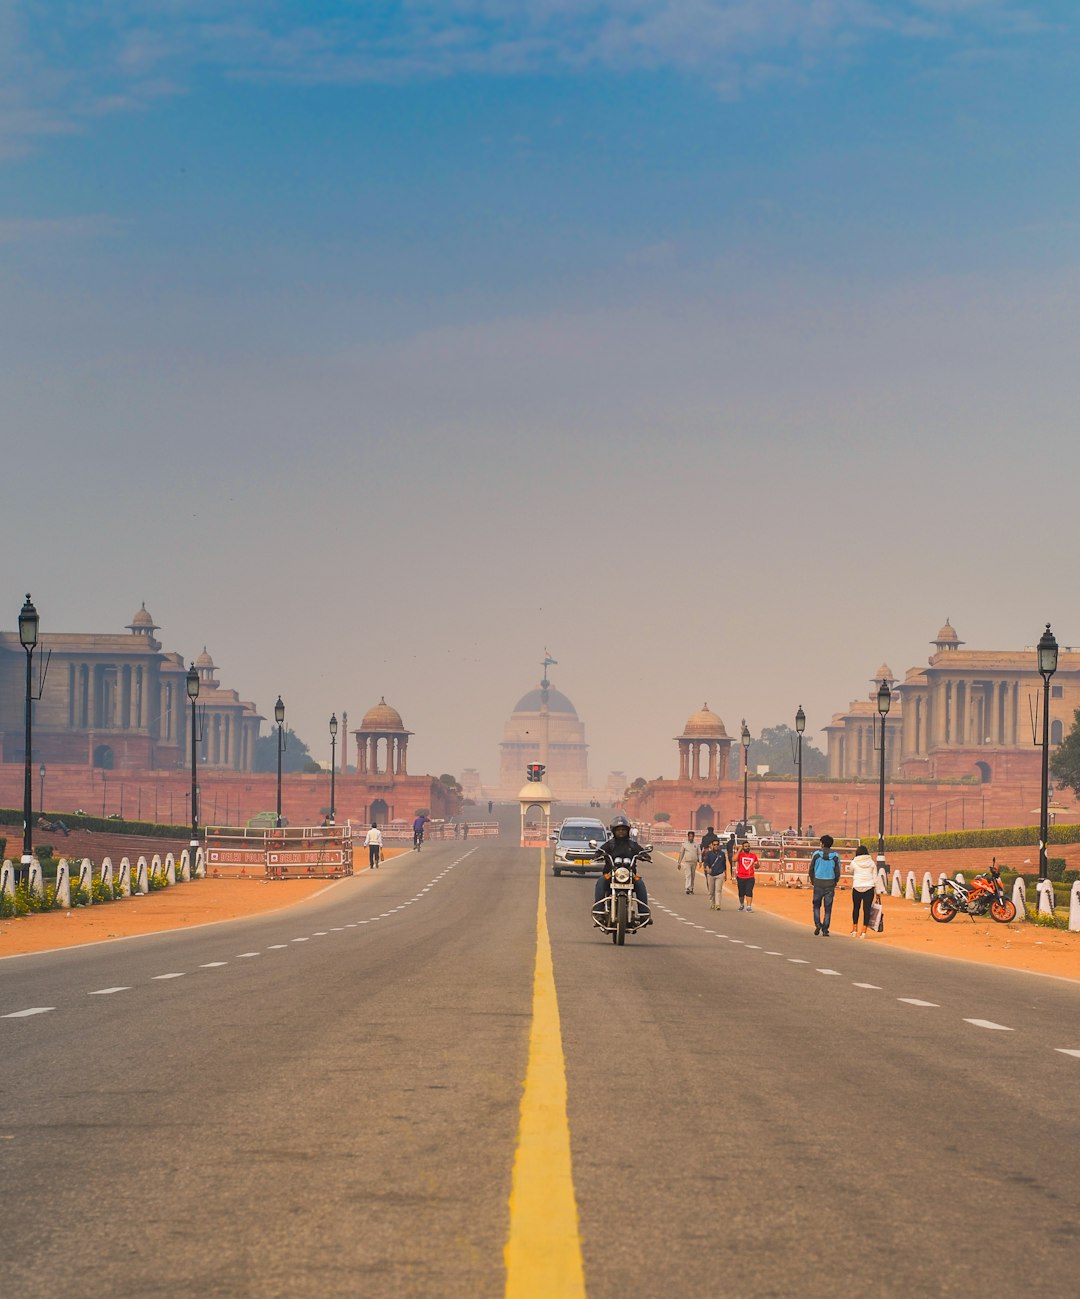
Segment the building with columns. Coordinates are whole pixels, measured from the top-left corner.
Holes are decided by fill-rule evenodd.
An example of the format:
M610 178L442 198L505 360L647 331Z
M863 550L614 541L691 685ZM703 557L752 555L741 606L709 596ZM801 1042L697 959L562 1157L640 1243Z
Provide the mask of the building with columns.
M679 781L703 781L711 785L728 775L732 740L728 735L720 717L711 711L706 702L700 710L688 719L681 734L675 738L679 748ZM702 755L706 757L706 768L702 769Z
M405 729L400 714L381 697L379 703L367 711L359 727L354 733L357 746L357 758L356 767L358 775L407 775L407 755L408 739L413 733Z
M186 688L186 669L182 655L164 651L156 635L159 628L143 603L123 633L42 633L34 657L34 688L42 691L34 705L33 760L47 763L79 764L104 770L165 770L183 766L190 752L190 709ZM203 724L202 755L206 764L218 768L249 772L253 767L253 751L261 720L253 705L218 684L215 665L205 649L196 664L200 679L199 715ZM0 762L22 763L25 743L25 654L16 632L0 632ZM43 686L38 675L47 668Z
M529 763L543 763L547 769L545 779L555 798L566 800L591 798L587 764L588 746L585 739L585 729L570 699L549 684L546 675L539 688L529 691L518 701L506 723L500 749L500 780L496 797L516 800Z
M886 778L895 778L901 771L902 697L896 693L896 679L887 663L882 663L871 680L871 689L867 698L850 702L846 711L834 715L830 724L824 728L828 749L828 776L833 779L863 780L870 779L877 780L880 774L882 721L876 704L881 680L887 681L892 692L889 712L885 718Z
M1037 780L1041 759L1041 715L1043 687L1034 646L1019 651L968 650L948 620L931 643L934 649L926 667L909 668L902 681L894 681L884 664L879 671L896 689L887 722L887 770L905 780L941 781L968 778L983 784ZM835 717L827 729L830 777L855 778L871 774L873 752L868 747L876 705L861 701ZM1058 746L1073 724L1076 709L1080 706L1080 652L1062 646L1057 671L1050 683L1050 743Z

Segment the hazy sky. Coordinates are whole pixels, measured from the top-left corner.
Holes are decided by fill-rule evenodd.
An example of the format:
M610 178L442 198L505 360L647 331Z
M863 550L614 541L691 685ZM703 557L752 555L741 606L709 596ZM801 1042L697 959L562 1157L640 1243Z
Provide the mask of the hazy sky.
M228 684L269 714L280 691L292 726L324 758L330 710L359 718L384 693L413 731L411 769L496 774L502 723L536 679L545 643L560 663L551 673L586 723L592 776L676 774L675 733L706 699L735 734L745 714L754 733L806 709L812 738L886 660L897 674L924 661L946 616L972 648L1033 645L1049 618L1062 643L1080 642L1075 590L1080 391L1080 7L1072 0L111 0L93 4L0 0L0 401L6 629L30 589L47 631L120 630L144 599L167 647L193 657L207 644Z

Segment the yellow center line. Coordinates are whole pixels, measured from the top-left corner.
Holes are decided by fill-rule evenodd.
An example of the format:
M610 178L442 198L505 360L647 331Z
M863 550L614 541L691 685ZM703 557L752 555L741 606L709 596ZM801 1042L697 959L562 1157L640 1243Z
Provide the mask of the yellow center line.
M586 1294L577 1208L572 1175L570 1133L566 1106L567 1088L560 1022L546 914L546 851L541 849L532 1024L511 1190L509 1232L504 1254L507 1273L505 1299L584 1299Z

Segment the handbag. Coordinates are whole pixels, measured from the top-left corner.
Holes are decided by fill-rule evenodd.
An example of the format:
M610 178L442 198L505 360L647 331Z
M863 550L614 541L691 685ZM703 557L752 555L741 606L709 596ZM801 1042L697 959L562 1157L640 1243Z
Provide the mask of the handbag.
M883 908L880 902L875 901L871 906L868 927L871 931L880 933L884 931L884 917Z

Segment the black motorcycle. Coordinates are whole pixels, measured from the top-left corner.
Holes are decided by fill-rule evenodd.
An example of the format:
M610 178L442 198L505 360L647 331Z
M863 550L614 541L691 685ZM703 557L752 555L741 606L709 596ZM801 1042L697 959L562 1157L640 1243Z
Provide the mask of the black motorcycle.
M633 934L651 922L647 912L642 912L633 887L638 878L637 867L639 863L651 861L651 845L647 845L634 852L608 855L597 851L595 857L601 864L611 892L594 906L592 912L593 923L604 932L611 935L614 944L624 945L627 933Z

